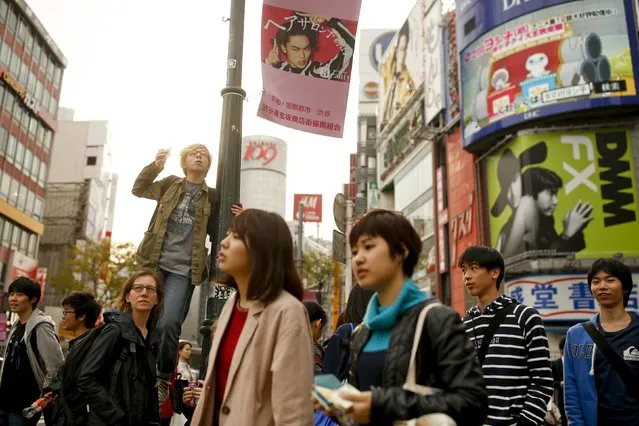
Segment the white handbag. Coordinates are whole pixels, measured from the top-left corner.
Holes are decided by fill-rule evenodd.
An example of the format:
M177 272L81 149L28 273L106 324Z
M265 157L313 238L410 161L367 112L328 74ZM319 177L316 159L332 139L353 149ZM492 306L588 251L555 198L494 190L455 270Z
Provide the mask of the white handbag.
M430 302L421 311L417 321L411 354L406 381L403 387L404 390L425 396L440 392L442 390L431 387L421 385L416 383L416 357L425 321L429 310L435 307L442 305L438 302ZM415 419L398 421L394 421L393 426L456 426L456 422L449 416L443 413L431 413Z

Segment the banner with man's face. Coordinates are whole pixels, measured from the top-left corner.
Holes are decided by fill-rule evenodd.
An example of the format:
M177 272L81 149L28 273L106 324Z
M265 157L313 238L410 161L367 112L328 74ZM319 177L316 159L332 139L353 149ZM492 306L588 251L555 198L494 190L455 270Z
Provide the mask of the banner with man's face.
M264 0L262 19L262 46L261 53L263 84L263 92L258 117L295 129L331 137L342 137L355 47L355 40L361 0L345 2L334 0L319 2L308 0Z
M532 134L521 135L486 160L483 168L487 189L491 242L506 258L535 250L540 254L575 253L578 258L608 257L620 252L627 256L639 256L639 229L637 195L630 134L626 129Z

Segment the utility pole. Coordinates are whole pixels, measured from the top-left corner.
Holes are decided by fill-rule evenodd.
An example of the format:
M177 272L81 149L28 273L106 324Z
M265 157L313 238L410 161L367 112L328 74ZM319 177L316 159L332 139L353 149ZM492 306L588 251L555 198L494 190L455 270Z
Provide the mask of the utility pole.
M216 186L219 192L218 203L214 216L217 226L216 235L211 242L210 277L215 283L220 275L217 265L217 255L220 243L226 234L231 221L231 206L240 202L240 182L243 102L247 93L241 88L242 78L242 66L245 12L245 0L231 0L231 6L229 24L229 32L226 87L221 91L223 103ZM202 345L202 351L201 374L206 374L207 359L211 346L210 326L217 320L226 301L232 292L225 286L214 284L211 290L211 282L206 282L202 285L201 292L202 303L205 307L205 319L202 323L200 331L203 336Z
M304 204L300 202L298 209L297 240L297 257L296 261L299 274L301 280L303 281L303 237L304 233L303 222L304 208Z
M349 241L350 233L352 228L352 224L353 210L354 204L352 200L348 199L346 202L346 222L345 245L346 243L345 252L345 267L346 271L345 282L345 289L344 302L345 304L348 300L352 286L352 255L350 246Z

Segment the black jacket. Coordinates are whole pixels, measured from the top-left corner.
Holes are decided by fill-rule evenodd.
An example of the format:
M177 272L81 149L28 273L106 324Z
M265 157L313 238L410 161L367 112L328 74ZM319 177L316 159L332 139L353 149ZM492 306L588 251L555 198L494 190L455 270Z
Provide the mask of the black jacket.
M419 313L428 301L416 306L400 317L391 334L389 345L382 373L382 386L372 388L372 396L371 425L388 425L397 420L406 420L432 413L445 413L454 419L458 425L481 425L486 417L488 400L480 365L477 360L474 348L466 336L465 328L458 315L451 308L444 306L431 309L427 316L417 355L417 383L440 389L444 392L428 396L422 396L402 389L406 379L416 325ZM351 340L351 367L348 380L353 386L358 387L356 369L359 356L370 335L370 332L363 323L355 332Z
M81 369L78 381L78 389L84 394L89 406L89 418L88 425L142 426L159 424L159 415L158 398L156 388L156 366L158 337L155 330L150 329L146 340L142 338L129 313L111 313L110 317L105 315L105 327L95 341ZM119 371L114 375L114 368L121 359ZM112 384L113 376L117 381Z

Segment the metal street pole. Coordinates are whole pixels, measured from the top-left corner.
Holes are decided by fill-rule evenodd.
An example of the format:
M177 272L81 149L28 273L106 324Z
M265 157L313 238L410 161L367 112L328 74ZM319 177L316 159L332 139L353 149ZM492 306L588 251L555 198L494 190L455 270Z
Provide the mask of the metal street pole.
M303 242L304 230L303 226L304 204L300 202L298 207L297 242L297 266L299 274L301 280L303 280Z
M349 238L352 226L353 209L354 205L353 201L349 199L346 202L346 236L345 261L346 265L345 288L344 302L345 304L348 300L352 286L352 255L350 246L349 242Z
M221 92L223 103L216 186L219 193L218 204L214 215L217 225L217 231L211 247L210 270L213 271L212 279L219 278L220 272L217 268L217 254L220 242L225 236L231 221L231 206L240 202L240 180L243 102L247 93L241 88L242 78L242 63L244 31L245 0L231 0L231 6L229 24L229 33L226 87ZM202 306L205 302L205 312L206 318L202 323L200 331L203 336L202 345L202 358L200 374L205 374L211 345L211 337L210 328L214 321L218 319L224 304L230 293L226 287L215 284L212 290L210 282L205 282L201 290Z

